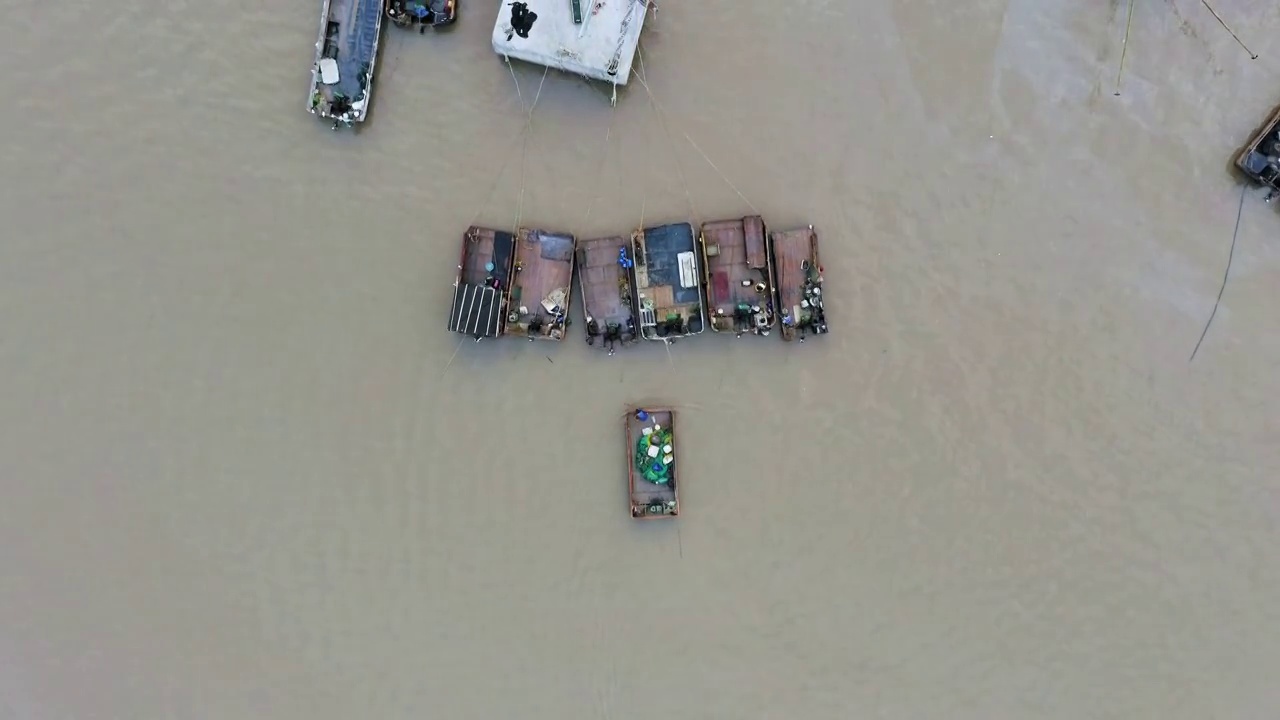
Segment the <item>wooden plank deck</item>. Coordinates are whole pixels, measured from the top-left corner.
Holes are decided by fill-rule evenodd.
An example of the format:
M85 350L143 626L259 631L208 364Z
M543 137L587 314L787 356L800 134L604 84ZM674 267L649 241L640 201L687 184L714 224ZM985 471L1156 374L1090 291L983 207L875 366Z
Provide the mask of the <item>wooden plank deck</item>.
M785 311L793 318L801 317L801 303L804 299L804 292L808 273L807 268L810 264L819 264L816 235L811 226L806 228L772 233L770 235L778 281L779 313ZM783 339L790 339L791 333L784 321L783 328Z
M519 321L509 323L506 332L510 335L528 335L529 321L540 317L544 322L542 331L535 336L558 340L563 339L562 328L557 336L557 326L552 315L543 304L555 291L563 292L563 300L560 304L562 312L567 313L570 298L573 267L573 239L571 235L527 229L520 229L516 244L514 261L515 265L508 305L514 313L520 306L528 309L528 314L522 314Z
M463 282L483 286L487 277L492 276L498 279L504 289L509 281L511 254L507 249L511 242L511 234L498 230L473 226L467 230L463 240L464 247L461 277ZM486 270L485 264L493 261L496 267L492 273ZM503 251L495 253L500 243Z
M630 246L629 239L619 235L585 241L579 244L579 278L582 285L584 313L598 323L602 329L610 323L616 323L625 327L626 322L632 315L630 277L619 264L619 251Z
M740 219L712 221L702 225L704 259L707 266L708 292L713 329L720 331L732 331L734 327L733 313L740 304L763 306L769 304L773 294L770 266L767 256L763 220L757 216Z

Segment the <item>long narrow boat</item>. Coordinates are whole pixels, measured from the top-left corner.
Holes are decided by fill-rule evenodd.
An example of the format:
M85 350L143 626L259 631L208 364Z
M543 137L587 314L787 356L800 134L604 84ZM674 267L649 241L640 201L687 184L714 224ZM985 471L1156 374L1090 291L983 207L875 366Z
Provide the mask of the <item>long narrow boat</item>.
M627 345L638 339L632 288L633 282L629 240L621 235L581 241L576 250L578 275L586 324L586 342L592 346L599 340L610 356L618 345Z
M711 319L711 329L716 332L734 332L738 338L748 332L766 337L775 323L773 263L769 256L764 223L760 216L749 216L739 219L703 223L700 238L706 278L708 308Z
M1235 167L1253 182L1269 189L1272 195L1280 192L1280 107L1276 107L1271 113L1264 124L1256 130L1245 146L1238 151L1234 161Z
M440 29L456 22L458 0L385 0L385 9L387 17L399 28L411 29L416 27L421 35L429 27Z
M812 225L805 228L769 233L776 266L782 339L789 341L799 335L799 341L803 343L807 334L824 334L828 332L823 299L823 271L820 261L817 236Z
M515 244L514 237L508 232L473 226L464 233L457 277L453 289L453 297L448 325L450 331L469 335L478 340L502 336L506 329L506 312L507 290L512 275Z
M574 261L575 239L571 234L520 228L515 240L513 274L508 284L507 301L508 314L504 334L525 336L530 340L563 340L571 292Z
M628 469L628 481L631 516L638 519L672 518L678 516L680 511L678 494L677 471L674 443L675 410L667 408L637 408L627 413L624 423Z
M383 15L383 0L324 0L308 103L309 112L332 122L335 130L363 122L368 114Z
M631 241L634 274L640 320L640 331L642 339L668 342L702 333L706 322L701 286L702 282L692 225L688 223L675 223L639 230L633 233Z

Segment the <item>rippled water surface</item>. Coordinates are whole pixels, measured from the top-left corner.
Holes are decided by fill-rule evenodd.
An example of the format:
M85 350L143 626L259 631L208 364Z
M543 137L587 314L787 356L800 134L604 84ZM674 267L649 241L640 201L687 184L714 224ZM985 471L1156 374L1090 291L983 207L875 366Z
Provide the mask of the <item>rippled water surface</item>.
M1226 161L1280 97L1280 12L1268 3L1218 0L1213 7L1260 58L1252 62L1197 0L1136 0L1120 96L1114 93L1127 4L1062 0L662 2L642 45L650 94L633 82L613 110L599 88L539 69L506 67L487 45L497 3L466 0L458 27L440 35L387 32L370 123L357 135L335 134L304 112L318 2L1 2L7 107L0 156L0 719L53 719L646 718L975 718L1269 718L1280 705L1280 378L1280 215L1247 193L1229 283L1196 361L1187 360L1218 295L1241 195ZM662 221L743 216L756 208L775 227L813 223L822 236L832 334L801 346L711 336L602 356L573 336L561 346L515 342L458 343L444 328L460 233L469 223L542 225L591 237ZM628 403L654 401L679 407L684 516L678 522L637 524L626 517L620 416ZM539 96L526 146L522 108Z

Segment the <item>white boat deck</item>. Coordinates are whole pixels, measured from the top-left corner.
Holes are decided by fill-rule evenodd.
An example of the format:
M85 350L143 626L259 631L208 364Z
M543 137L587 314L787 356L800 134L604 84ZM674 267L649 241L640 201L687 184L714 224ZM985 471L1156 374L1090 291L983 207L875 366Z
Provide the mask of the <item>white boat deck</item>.
M529 11L537 16L525 39L514 33L511 26L512 8L509 0L505 0L500 7L492 38L493 49L500 55L618 85L627 85L649 4L648 0L581 0L583 23L579 25L573 23L572 0L524 0Z

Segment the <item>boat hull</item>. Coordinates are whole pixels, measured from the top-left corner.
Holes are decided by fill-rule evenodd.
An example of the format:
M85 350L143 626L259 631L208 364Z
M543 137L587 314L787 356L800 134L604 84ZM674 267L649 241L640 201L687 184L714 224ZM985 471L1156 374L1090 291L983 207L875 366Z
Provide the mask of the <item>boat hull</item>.
M748 333L759 336L768 336L776 323L774 296L775 292L775 276L769 239L761 216L748 216L740 219L712 221L702 224L699 240L711 331L721 333L732 333L739 337Z
M584 312L586 342L594 347L598 342L611 356L617 345L627 346L637 339L636 312L633 300L634 279L631 272L631 261L628 256L630 241L622 235L579 241L576 253L577 278Z
M699 260L693 226L689 223L673 223L639 230L632 234L631 245L640 336L644 340L667 342L703 333L706 324L705 303L702 296L704 279Z
M680 512L675 441L675 410L668 408L634 408L625 415L624 424L630 513L633 519L644 520L677 518Z
M828 330L823 293L823 271L819 254L818 237L812 225L805 228L769 233L776 272L779 323L783 340L789 341L798 338L802 344L807 336L827 334Z
M333 129L350 128L366 120L371 103L383 17L382 0L324 0L315 50L307 109L310 113L333 123Z
M507 300L508 288L513 270L515 242L511 233L472 225L463 235L448 324L449 331L471 336L477 340L498 337L505 333L507 325Z

